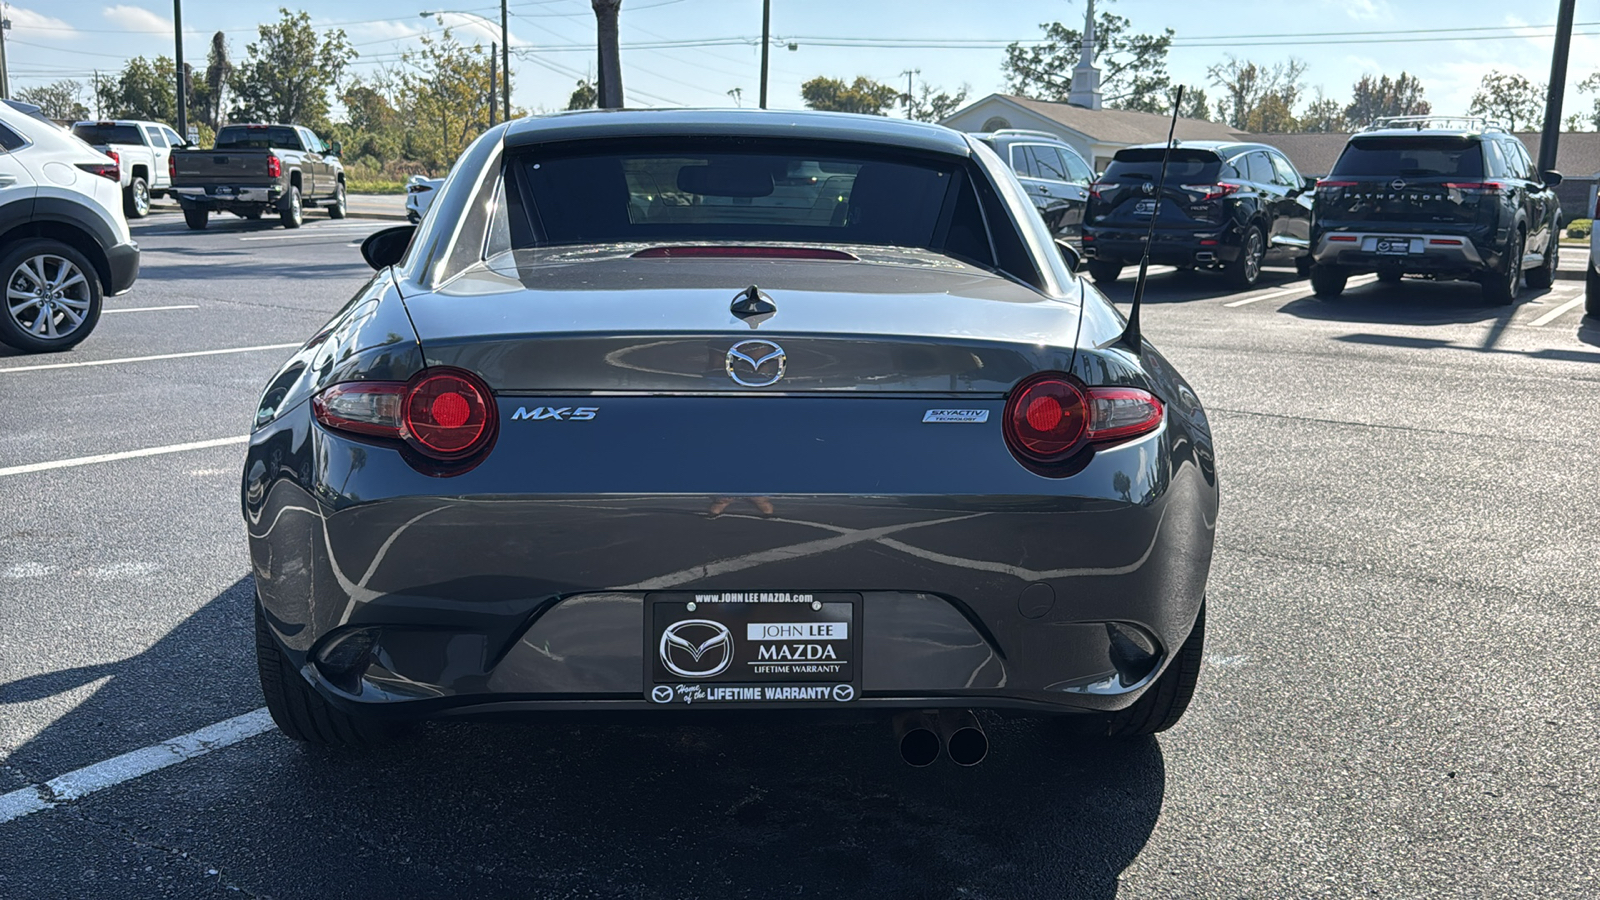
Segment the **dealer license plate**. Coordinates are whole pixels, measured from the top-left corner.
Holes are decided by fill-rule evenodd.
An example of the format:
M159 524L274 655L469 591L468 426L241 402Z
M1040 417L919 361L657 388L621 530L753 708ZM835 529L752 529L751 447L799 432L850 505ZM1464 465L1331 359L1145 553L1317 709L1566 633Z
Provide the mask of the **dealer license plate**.
M1413 251L1413 239L1402 237L1380 237L1375 239L1373 250L1380 255L1410 255Z
M799 702L848 702L856 699L860 669L859 594L802 592L673 592L647 594L645 604L647 645L645 649L647 697L658 704L761 704Z

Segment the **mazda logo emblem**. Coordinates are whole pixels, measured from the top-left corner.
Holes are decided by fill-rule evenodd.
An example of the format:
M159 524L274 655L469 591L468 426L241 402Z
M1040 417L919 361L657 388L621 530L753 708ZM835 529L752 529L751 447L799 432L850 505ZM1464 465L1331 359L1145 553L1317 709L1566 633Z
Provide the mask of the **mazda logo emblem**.
M1395 191L1401 191L1407 186L1407 182L1402 179L1398 178L1392 181L1390 185L1391 189Z
M733 661L733 640L731 631L721 623L705 619L690 619L674 622L664 630L658 649L660 660L667 669L676 675L687 678L708 678L726 671Z
M786 353L778 344L764 340L747 340L736 344L727 351L725 365L726 374L737 384L750 387L765 387L776 383L784 376L786 369Z

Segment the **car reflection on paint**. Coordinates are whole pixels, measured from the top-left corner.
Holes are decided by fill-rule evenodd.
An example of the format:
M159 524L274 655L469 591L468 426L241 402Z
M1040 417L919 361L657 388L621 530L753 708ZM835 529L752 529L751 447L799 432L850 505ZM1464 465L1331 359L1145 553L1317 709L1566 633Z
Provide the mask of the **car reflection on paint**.
M391 738L418 718L612 711L662 719L709 709L893 717L907 761L976 763L988 745L972 709L1073 718L1101 736L1131 737L1170 728L1188 705L1199 669L1217 500L1211 431L1195 393L1094 287L1073 275L1074 251L1056 246L1009 167L978 141L937 126L847 115L756 111L616 111L531 118L492 128L467 150L421 225L373 235L362 249L379 274L268 383L250 442L242 494L256 586L258 664L269 707L283 732L306 742L362 745Z

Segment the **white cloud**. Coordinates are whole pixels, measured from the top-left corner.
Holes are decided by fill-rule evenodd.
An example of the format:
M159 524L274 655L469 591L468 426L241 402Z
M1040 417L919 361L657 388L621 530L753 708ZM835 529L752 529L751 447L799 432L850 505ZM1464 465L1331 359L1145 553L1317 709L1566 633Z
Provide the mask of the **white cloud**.
M171 20L163 17L156 13L141 7L120 4L113 6L105 7L102 12L103 16L113 24L133 33L156 34L172 34L174 26Z
M419 18L416 26L409 22L398 20L367 23L347 29L352 37L363 41L401 40L413 37L428 29Z
M499 25L481 17L454 13L443 13L440 17L458 40L469 45L475 42L481 43L486 46L491 43L499 43L501 35ZM511 35L511 43L518 43L516 36Z
M10 6L6 11L7 17L11 19L15 32L38 32L40 37L48 39L60 39L75 36L77 32L72 26L64 21L16 6Z
M1389 7L1387 0L1336 0L1332 5L1342 10L1350 18L1361 21L1390 21L1394 19L1393 13Z

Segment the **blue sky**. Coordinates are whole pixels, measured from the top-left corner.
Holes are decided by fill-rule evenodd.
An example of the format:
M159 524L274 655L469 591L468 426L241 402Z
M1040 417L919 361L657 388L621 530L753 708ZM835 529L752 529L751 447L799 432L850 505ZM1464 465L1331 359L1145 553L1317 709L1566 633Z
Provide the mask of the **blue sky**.
M1164 0L1100 0L1102 6L1130 18L1138 31L1174 27L1178 38L1168 62L1176 78L1205 86L1205 69L1228 53L1269 64L1293 55L1308 62L1307 84L1343 101L1360 74L1409 71L1421 77L1437 112L1463 112L1483 72L1495 67L1542 81L1547 77L1556 0L1514 7L1499 0L1230 0L1226 3ZM903 85L907 69L921 69L917 80L952 88L967 82L975 97L1003 89L1003 42L1037 37L1040 21L1082 21L1084 0L1017 2L965 0L773 0L773 35L798 47L773 50L769 106L800 107L799 83L817 74L870 77ZM727 90L740 88L744 105L755 105L758 91L760 0L624 0L622 20L624 82L630 105L732 106ZM35 1L6 7L8 64L14 87L118 69L129 56L172 54L171 3ZM515 104L534 110L562 108L577 76L592 72L594 27L588 0L510 0ZM440 25L416 14L446 1L451 8L496 18L493 31L469 14L446 15L459 36L486 42L498 36L495 0L284 0L287 6L306 9L318 24L342 26L362 56L351 71L366 74L394 64L400 52ZM186 56L201 62L212 31L227 32L237 59L259 21L276 17L276 4L186 0L184 11ZM1569 82L1578 82L1600 62L1600 0L1580 0ZM839 38L858 42L963 41L971 46L836 46ZM667 43L724 38L720 45L628 48L630 44ZM1591 99L1569 93L1567 112L1590 109Z

